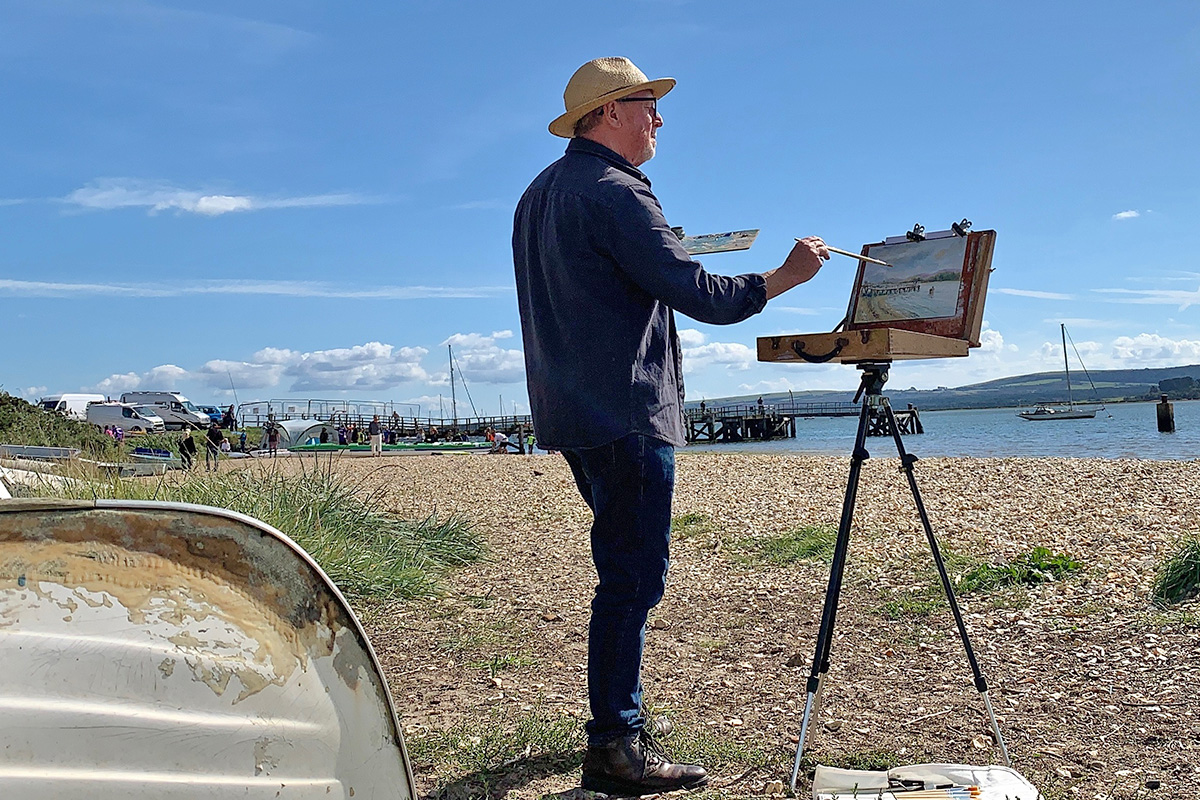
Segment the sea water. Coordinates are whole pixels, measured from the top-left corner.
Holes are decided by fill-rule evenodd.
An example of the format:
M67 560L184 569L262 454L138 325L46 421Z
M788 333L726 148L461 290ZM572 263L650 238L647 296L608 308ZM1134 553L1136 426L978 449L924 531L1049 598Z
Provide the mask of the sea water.
M1095 419L1026 421L1017 416L1018 409L989 409L919 412L925 433L903 437L906 450L919 457L956 456L983 457L1073 457L1119 459L1183 460L1200 458L1200 401L1173 402L1176 433L1161 433L1157 431L1156 403L1119 403L1098 410ZM858 422L857 417L796 419L797 438L758 442L689 446L689 450L774 453L799 452L850 456ZM875 458L897 455L891 438L870 437L866 446Z

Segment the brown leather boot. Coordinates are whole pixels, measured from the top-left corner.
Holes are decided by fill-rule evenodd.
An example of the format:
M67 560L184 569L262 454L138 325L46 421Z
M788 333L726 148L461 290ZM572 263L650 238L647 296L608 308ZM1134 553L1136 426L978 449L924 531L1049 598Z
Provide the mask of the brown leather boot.
M703 786L709 781L706 770L699 766L672 763L651 736L644 731L640 735L620 738L600 746L589 746L583 764L582 789L620 796L637 796Z

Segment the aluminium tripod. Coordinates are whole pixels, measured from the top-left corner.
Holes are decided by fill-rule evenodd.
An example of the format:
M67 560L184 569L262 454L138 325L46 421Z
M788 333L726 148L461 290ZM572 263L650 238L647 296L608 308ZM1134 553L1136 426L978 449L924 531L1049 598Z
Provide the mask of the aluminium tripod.
M807 696L791 780L791 788L794 794L809 725L815 715L825 674L829 671L832 636L843 579L850 532L862 464L869 456L865 443L870 419L881 416L894 440L920 519L974 677L974 685L983 698L997 742L1007 766L1011 764L989 697L987 683L976 658L951 583L916 482L913 467L918 458L906 452L893 411L887 398L881 392L887 380L890 361L858 363L863 373L854 401L863 398L847 485L814 657L806 687Z

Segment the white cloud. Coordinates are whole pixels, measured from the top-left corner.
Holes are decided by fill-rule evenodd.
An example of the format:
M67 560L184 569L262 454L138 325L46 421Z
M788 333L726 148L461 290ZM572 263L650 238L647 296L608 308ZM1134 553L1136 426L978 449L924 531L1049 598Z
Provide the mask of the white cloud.
M503 384L523 381L525 373L524 355L522 350L505 348L496 343L514 338L513 330L494 331L489 337L478 333L454 334L442 342L442 346L453 346L456 364L467 382L468 388L472 383ZM435 383L449 383L448 372L436 377Z
M429 352L423 347L396 347L378 342L370 342L362 345L305 352L275 348L265 348L255 353L249 361L212 359L192 371L173 365L162 365L143 373L131 372L111 375L88 389L113 396L136 389L155 390L170 390L189 380L222 394L231 394L233 390L271 389L291 379L287 391L383 391L412 381L427 381L429 376L419 362Z
M823 309L803 307L787 306L770 306L771 310L801 315L812 316L820 315L827 312L829 309Z
M1142 366L1165 366L1200 362L1200 340L1191 340L1183 339L1175 340L1151 333L1142 333L1132 337L1119 337L1112 342L1112 355L1115 360Z
M202 191L184 189L164 182L122 178L97 180L68 194L62 202L92 210L113 210L125 208L145 208L151 214L169 210L213 216L234 212L281 208L358 205L376 201L359 195L344 193L275 198L266 198L247 195L209 194Z
M398 300L435 298L444 299L490 298L510 294L515 290L510 286L447 287L443 286L375 286L365 289L348 288L343 284L312 281L252 281L246 280L202 281L186 283L157 282L145 283L73 283L0 279L0 295L32 297L178 297L204 295L223 295L306 297L328 299L365 299Z
M30 386L18 389L18 396L33 402L39 399L47 393L47 386Z
M690 347L683 347L683 356L685 376L688 372L703 369L712 365L720 365L734 371L742 371L750 368L757 360L756 351L741 343L732 343L712 342Z
M682 348L693 348L703 345L707 340L708 336L696 329L681 329L677 331L680 342Z
M848 365L828 363L826 364L806 364L794 373L796 378L783 377L740 383L733 392L724 392L725 395L740 394L745 395L792 391L819 390L852 390L858 381L858 377ZM791 367L796 365L787 365L788 372L792 372Z
M981 345L977 352L984 354L997 354L1007 352L1017 352L1018 348L1012 344L1005 344L1003 336L999 331L988 329L983 329L980 334L980 341Z
M192 377L210 388L222 391L235 391L270 388L279 384L284 372L285 364L277 361L253 360L249 362L215 359L208 361L192 373Z
M141 389L151 391L175 391L180 383L188 379L189 375L187 370L172 364L164 364L153 368L143 373L132 372L120 374L113 374L90 387L83 387L88 391L94 391L114 398L122 393Z
M1113 220L1122 220L1136 218L1141 216L1140 212L1136 210L1127 210L1114 214L1112 217Z
M290 391L332 390L337 391L378 391L392 388L402 383L427 379L428 375L419 362L428 351L419 347L396 347L378 342L370 342L349 348L340 348L304 353L283 369L284 375L293 378Z
M1069 294L1050 292L1045 291L1007 288L993 288L988 291L995 293L1023 297L1054 300L1074 300L1073 295Z
M1177 305L1180 311L1184 310L1192 305L1200 302L1200 290L1194 291L1172 290L1134 290L1118 288L1114 289L1096 289L1092 291L1116 297L1104 298L1109 302L1135 304L1148 304Z

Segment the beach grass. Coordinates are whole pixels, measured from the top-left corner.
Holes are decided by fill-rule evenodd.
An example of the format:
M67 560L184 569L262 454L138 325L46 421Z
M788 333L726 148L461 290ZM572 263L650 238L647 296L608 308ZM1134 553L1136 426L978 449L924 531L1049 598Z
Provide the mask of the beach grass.
M741 552L738 560L748 565L758 565L785 566L799 562L819 562L828 563L832 561L837 535L837 527L831 524L800 525L779 535L761 539L757 538L742 539L737 547Z
M331 468L301 465L296 469L267 468L217 472L169 473L155 480L114 478L39 484L31 490L37 495L81 499L110 498L183 502L218 507L246 514L281 530L311 555L341 590L353 601L405 600L437 596L441 588L440 580L448 570L480 560L485 551L483 538L465 518L455 514L408 521L384 510L380 491L368 492L345 481Z
M116 443L93 425L67 418L61 414L46 411L21 399L0 391L0 443L6 444L79 448L88 457L108 460L117 455Z
M582 760L583 730L577 718L538 707L523 711L497 710L483 717L469 717L446 729L419 733L407 733L406 744L412 762L438 774L467 773L461 781L472 785L466 788L478 790L497 780L507 767L522 759L555 760L563 773L579 766ZM486 792L459 796L490 796Z
M986 563L977 564L966 571L957 582L956 590L963 593L984 592L1011 586L1031 586L1046 582L1058 580L1081 569L1083 565L1068 554L1056 553L1040 545L1006 563L997 565Z
M1200 595L1200 537L1193 537L1184 540L1177 547L1175 551L1160 567L1156 576L1152 591L1155 602L1160 605L1174 605Z

